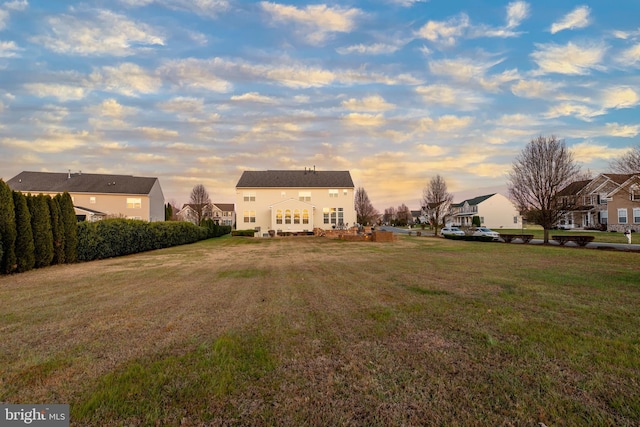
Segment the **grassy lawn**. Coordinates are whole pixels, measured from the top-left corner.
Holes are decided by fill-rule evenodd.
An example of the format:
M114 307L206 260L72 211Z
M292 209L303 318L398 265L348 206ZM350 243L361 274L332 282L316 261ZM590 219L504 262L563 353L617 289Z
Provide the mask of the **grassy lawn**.
M393 243L345 242L313 237L276 239L222 238L174 248L89 263L52 267L0 278L0 403L70 403L73 425L351 425L374 426L405 425L549 425L631 426L640 425L640 254L549 246L467 242L406 236Z

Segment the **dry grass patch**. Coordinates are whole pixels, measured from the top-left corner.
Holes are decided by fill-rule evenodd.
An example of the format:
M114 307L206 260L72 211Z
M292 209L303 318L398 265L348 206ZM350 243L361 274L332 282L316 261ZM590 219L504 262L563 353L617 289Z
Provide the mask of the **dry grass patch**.
M538 425L637 425L640 421L640 284L637 254L522 245L508 245L406 237L392 243L345 242L319 238L263 239L221 238L186 246L91 263L47 268L0 279L0 332L4 338L0 356L0 402L71 403L73 424L156 425Z

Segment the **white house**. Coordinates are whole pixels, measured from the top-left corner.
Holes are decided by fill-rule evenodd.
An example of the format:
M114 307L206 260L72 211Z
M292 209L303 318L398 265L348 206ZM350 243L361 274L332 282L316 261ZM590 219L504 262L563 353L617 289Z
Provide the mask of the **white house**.
M236 186L236 197L237 229L255 229L259 236L267 235L269 230L285 233L313 232L314 228L329 229L353 226L357 219L354 203L354 185L349 171L318 171L314 170L286 170L244 171Z
M462 226L471 226L474 215L480 218L481 225L490 228L518 228L522 226L522 219L514 203L506 197L498 193L494 193L465 200L451 205L451 221L453 225Z

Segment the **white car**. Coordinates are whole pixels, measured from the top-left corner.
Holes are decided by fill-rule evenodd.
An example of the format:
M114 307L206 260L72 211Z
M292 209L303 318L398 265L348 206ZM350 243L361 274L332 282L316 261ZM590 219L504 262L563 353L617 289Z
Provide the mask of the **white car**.
M484 227L477 227L473 233L473 236L484 236L491 237L495 240L499 239L500 237L499 233L496 232L488 228Z
M465 232L456 227L445 227L441 229L440 234L443 236L449 235L460 236L464 236Z

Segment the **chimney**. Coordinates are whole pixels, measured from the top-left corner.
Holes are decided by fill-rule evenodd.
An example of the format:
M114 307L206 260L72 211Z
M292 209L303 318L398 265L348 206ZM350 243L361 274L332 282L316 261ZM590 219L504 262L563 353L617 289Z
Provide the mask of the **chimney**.
M68 173L68 179L72 178L71 177L71 171L69 168Z
M313 169L313 173L316 174L316 168L314 164Z

